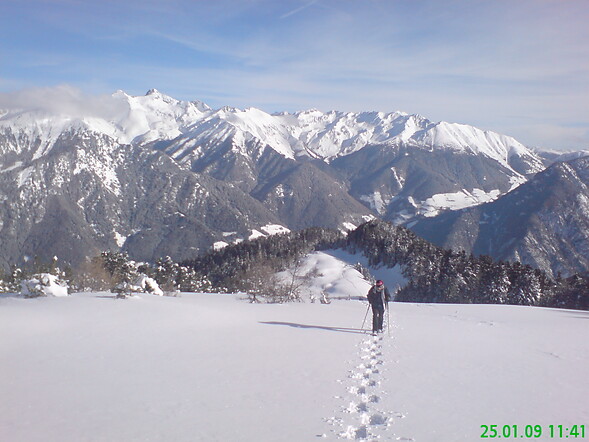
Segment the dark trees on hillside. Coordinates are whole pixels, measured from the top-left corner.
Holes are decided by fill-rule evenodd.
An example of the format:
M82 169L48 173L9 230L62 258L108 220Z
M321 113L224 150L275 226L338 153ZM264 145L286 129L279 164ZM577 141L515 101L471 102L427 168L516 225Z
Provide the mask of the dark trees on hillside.
M345 237L337 231L315 228L243 242L206 255L187 263L197 274L206 275L214 286L229 291L241 290L255 295L271 291L275 283L270 276L276 272L284 270L312 251L331 248L344 248L353 253L361 253L367 257L370 265L393 267L399 265L408 282L396 295L397 301L420 302L466 303L481 303L554 306L572 308L587 308L587 280L583 278L553 281L542 271L520 263L496 262L487 256L475 256L440 248L418 237L407 229L374 219L360 226Z
M341 246L344 244L344 236L338 231L321 228L310 228L299 231L246 241L211 252L194 260L184 261L184 265L192 268L196 273L207 277L215 288L221 291L244 291L250 293L264 293L269 291L274 283L270 281L272 274L284 270L293 265L301 258L312 251Z
M382 221L374 220L360 226L348 235L348 248L363 252L373 265L384 264L388 266L401 265L404 274L409 280L408 284L399 290L396 297L397 301L420 302L472 303L486 303L554 306L568 308L587 309L589 302L589 279L578 276L565 280L553 281L542 271L520 263L495 262L488 256L474 256L439 248L418 237L408 230Z
M413 302L475 303L530 305L589 310L589 275L576 275L567 279L552 280L542 271L520 263L496 262L487 256L475 256L440 248L418 237L407 229L377 219L361 225L345 237L341 232L322 228L314 228L242 242L180 264L174 262L168 257L160 259L156 264L137 264L129 260L127 254L116 252L105 252L91 261L74 286L87 287L128 281L140 272L153 278L167 291L186 291L247 292L253 300L262 299L273 302L301 299L295 284L302 276L292 274L290 287L276 279L276 273L296 266L305 255L318 250L344 248L353 253L361 253L367 257L371 266L400 267L408 283L397 292L395 300ZM18 285L18 271L4 276L0 290L6 291Z

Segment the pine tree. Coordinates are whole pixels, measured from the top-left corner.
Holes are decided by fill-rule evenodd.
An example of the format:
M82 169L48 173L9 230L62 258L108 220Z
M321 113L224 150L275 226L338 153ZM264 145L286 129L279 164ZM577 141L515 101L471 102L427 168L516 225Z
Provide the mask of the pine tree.
M102 264L113 280L114 283L127 283L138 276L138 273L133 262L129 258L127 252L113 252L107 251L101 253Z

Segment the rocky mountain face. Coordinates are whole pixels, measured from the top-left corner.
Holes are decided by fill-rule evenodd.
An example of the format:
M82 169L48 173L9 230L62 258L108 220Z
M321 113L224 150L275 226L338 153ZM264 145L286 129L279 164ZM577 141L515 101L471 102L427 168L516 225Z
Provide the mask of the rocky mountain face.
M524 184L493 202L459 211L445 213L433 218L420 220L412 225L411 229L419 235L441 246L450 246L477 254L485 254L501 260L518 260L525 264L545 270L554 277L560 272L563 276L585 272L589 269L589 156L567 162L557 162Z
M0 244L4 266L31 257L37 256L46 260L56 256L67 262L76 263L86 256L94 256L102 250L117 250L121 247L131 251L135 258L147 260L157 256L169 254L181 259L191 257L201 249L209 247L222 231L246 235L249 229L271 223L278 223L278 219L259 201L228 184L207 176L200 176L182 168L166 155L136 146L119 144L111 138L93 133L75 131L62 133L56 138L53 149L48 154L25 163L20 160L0 173L0 187L2 196Z
M144 96L133 97L118 91L97 111L14 109L0 110L0 241L3 267L37 255L44 260L55 256L73 265L101 250L127 250L134 259L151 260L170 254L176 261L192 257L216 243L236 241L279 225L292 229L314 226L349 229L375 216L399 223L496 200L544 168L543 159L512 138L461 124L434 123L418 115L375 112L356 113L308 111L272 115L257 109L210 108L203 103L179 101L153 90Z

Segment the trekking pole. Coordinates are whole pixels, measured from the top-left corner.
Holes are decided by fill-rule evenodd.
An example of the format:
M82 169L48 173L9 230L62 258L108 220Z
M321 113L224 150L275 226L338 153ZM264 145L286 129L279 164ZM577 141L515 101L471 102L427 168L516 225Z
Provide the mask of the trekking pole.
M367 309L362 325L362 330L364 330L365 321L366 321L368 314L368 312L370 308L370 303L367 308Z
M390 326L391 326L390 321L390 309L388 301L387 303L387 328L388 336L391 337L391 333Z

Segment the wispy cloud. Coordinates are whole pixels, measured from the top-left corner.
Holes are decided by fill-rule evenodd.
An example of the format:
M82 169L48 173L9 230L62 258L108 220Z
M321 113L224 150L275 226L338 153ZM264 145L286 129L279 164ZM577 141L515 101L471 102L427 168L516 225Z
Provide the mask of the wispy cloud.
M80 89L67 85L60 85L55 87L29 88L7 93L0 93L0 109L17 111L26 110L44 111L53 114L81 117L97 117L110 119L129 109L122 100L116 100L110 95L95 95L84 93Z
M306 2L302 5L285 13L280 16L280 19L284 19L303 11L311 6L318 3L319 0L312 0Z

